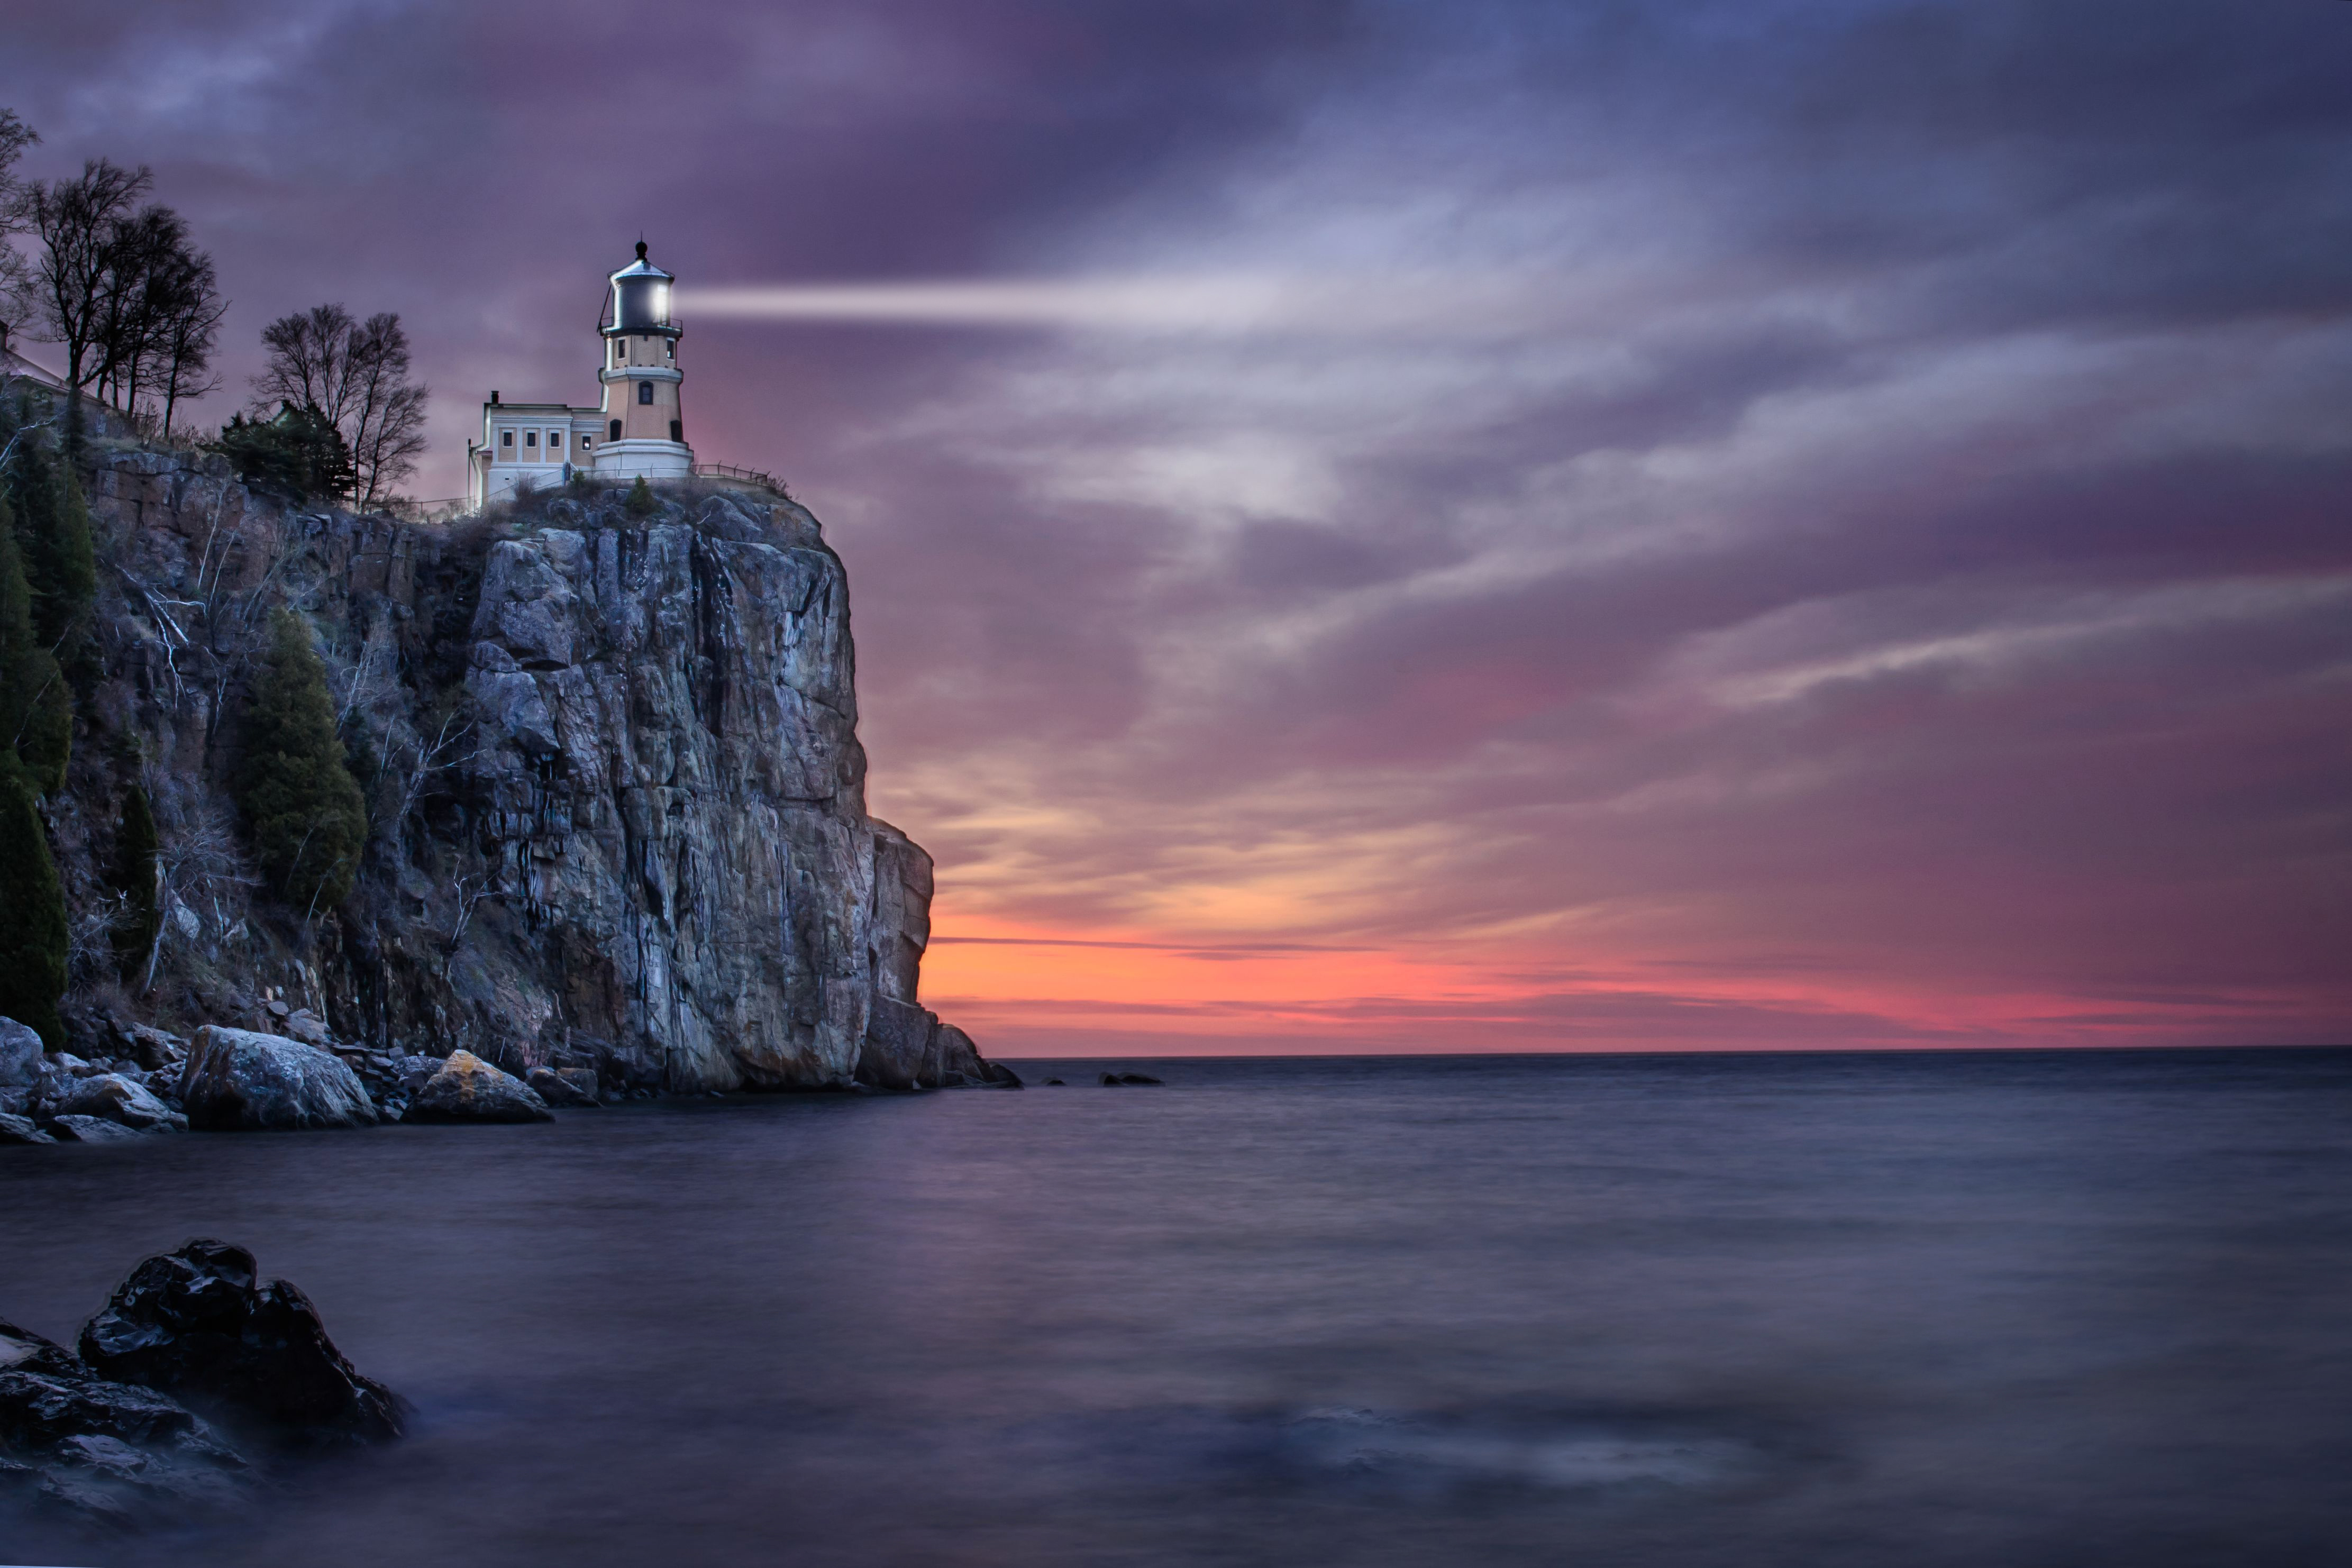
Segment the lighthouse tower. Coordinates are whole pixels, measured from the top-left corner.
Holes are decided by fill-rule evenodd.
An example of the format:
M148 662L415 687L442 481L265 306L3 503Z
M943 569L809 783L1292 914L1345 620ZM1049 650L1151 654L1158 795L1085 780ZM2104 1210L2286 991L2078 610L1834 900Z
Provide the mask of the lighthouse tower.
M677 363L677 344L683 332L671 313L672 275L648 262L646 243L639 241L635 262L610 275L603 368L604 431L593 450L594 472L618 478L681 479L693 473L693 452L685 439L681 396L682 374Z
M694 454L685 437L676 344L682 333L670 307L674 276L650 263L641 240L633 263L611 274L602 321L602 406L502 402L495 390L483 406L483 437L467 447L468 501L474 507L523 491L562 485L581 471L613 479L679 479L693 476Z

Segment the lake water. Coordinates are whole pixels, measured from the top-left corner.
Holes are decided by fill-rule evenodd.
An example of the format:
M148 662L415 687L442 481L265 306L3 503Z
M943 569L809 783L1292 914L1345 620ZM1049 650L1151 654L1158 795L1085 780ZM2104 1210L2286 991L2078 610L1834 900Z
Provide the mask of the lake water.
M2352 1562L2352 1052L2348 1051L1135 1062L1167 1088L1102 1089L1089 1064L1014 1064L1071 1087L877 1099L789 1099L600 1110L544 1126L157 1139L129 1145L0 1152L0 1313L66 1341L136 1259L201 1234L239 1241L310 1294L345 1352L415 1404L413 1436L398 1447L303 1472L236 1527L92 1548L0 1529L0 1560L87 1563L438 1565L1686 1564L1880 1568L2338 1564Z

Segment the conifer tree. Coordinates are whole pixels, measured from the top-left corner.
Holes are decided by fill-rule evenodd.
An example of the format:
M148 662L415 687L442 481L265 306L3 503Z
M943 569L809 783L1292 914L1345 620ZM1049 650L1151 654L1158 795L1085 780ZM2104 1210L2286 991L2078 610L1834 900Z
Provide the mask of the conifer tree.
M65 991L68 932L62 891L37 804L37 794L61 784L71 716L61 672L37 636L10 508L0 493L0 1014L34 1027L49 1049L62 1049L66 1040L56 1005Z
M640 517L651 515L657 508L657 501L645 478L641 475L636 478L624 500L625 510L631 515Z
M285 901L306 911L339 905L352 891L368 831L363 797L348 769L322 666L303 617L283 608L272 618L273 646L247 703L245 726L245 757L237 776L238 797L262 868Z
M116 926L113 938L120 966L126 979L133 977L147 958L160 931L162 916L157 896L159 841L150 802L144 787L135 784L128 790L118 836L118 879L125 900L125 911Z
M16 532L32 596L36 626L42 641L70 665L74 645L86 631L88 614L96 593L97 571L86 500L69 465L59 460L33 432L16 442L9 486L16 503Z
M0 750L0 899L6 901L6 917L0 920L0 1014L34 1028L49 1050L65 1049L67 1035L57 1007L67 984L68 931L62 893L32 784L13 755Z
M29 588L12 514L5 492L0 492L0 753L23 765L26 784L39 793L50 793L62 786L70 748L72 716L71 692L48 644L39 635L35 602Z

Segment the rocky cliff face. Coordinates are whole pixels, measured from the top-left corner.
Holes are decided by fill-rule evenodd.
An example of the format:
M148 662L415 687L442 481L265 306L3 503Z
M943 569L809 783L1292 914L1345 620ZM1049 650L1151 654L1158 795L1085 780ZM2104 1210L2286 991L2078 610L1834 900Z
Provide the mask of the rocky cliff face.
M51 805L51 829L77 926L75 1028L100 1033L131 1017L269 1027L273 1014L308 1005L347 1041L436 1056L463 1047L507 1068L591 1066L608 1087L682 1091L944 1084L991 1077L968 1039L917 1003L932 877L928 855L865 809L846 575L805 509L769 493L682 489L646 518L626 515L617 492L565 496L446 528L278 505L246 491L218 458L99 440L81 469L102 557L97 679L88 686L68 789ZM315 626L370 811L372 837L358 890L339 910L278 908L251 872L226 784L236 756L241 700L272 608L285 603ZM121 980L103 932L121 879L113 838L126 789L143 781L158 818L166 914L159 950Z

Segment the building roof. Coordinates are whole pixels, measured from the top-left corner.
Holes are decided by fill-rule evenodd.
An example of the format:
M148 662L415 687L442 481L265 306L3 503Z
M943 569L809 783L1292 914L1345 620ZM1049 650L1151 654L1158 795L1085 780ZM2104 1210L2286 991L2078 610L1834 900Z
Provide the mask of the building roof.
M610 280L616 283L627 279L650 279L664 281L675 281L674 276L650 263L646 258L647 244L641 240L636 245L636 259L630 265L610 275Z

